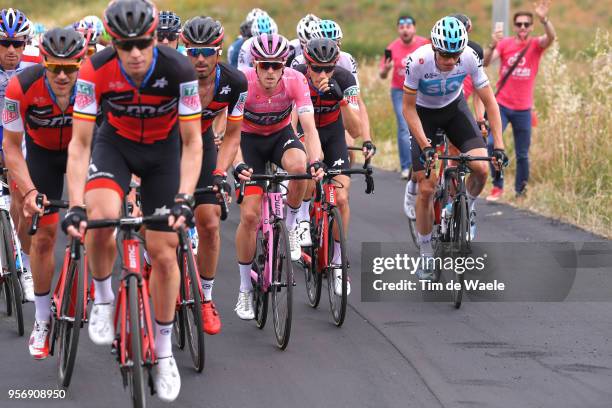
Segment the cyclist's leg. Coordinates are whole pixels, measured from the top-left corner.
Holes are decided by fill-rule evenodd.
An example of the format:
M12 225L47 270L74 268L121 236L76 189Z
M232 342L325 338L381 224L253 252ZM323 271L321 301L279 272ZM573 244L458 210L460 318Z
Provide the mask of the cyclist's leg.
M276 164L280 166L290 174L297 174L306 172L307 168L307 158L304 146L295 135L290 125L279 132L272 155L272 161ZM298 213L305 195L307 184L307 180L291 180L288 185L287 200L288 210L286 220L288 231L294 229L296 222Z

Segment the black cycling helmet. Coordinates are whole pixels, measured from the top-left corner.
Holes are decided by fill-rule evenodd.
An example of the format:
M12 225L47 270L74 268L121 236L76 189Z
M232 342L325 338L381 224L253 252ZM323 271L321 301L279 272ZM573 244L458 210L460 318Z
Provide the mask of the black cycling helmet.
M157 28L158 18L158 14L154 5L147 0L114 0L109 4L104 13L104 25L108 34L115 39L125 39L137 37L144 35L150 34Z
M339 47L335 41L328 38L316 38L308 41L305 49L304 56L306 60L312 63L334 63L338 60L340 53Z
M171 11L166 11L159 12L159 21L157 31L160 31L176 33L180 32L181 24L181 20L179 16L175 13Z
M87 39L80 33L71 27L69 28L55 28L48 31L43 34L39 47L42 54L46 56L60 58L82 58L87 49Z
M468 16L464 14L458 13L454 13L456 14L452 14L449 16L457 18L464 26L467 32L468 31L469 31L471 27L471 22Z
M240 26L240 35L245 39L249 38L252 36L251 33L251 26L252 24L245 20L242 23Z
M224 29L220 22L210 17L198 16L187 21L183 27L181 34L183 41L187 43L201 45L212 45L216 46L221 44L224 36Z

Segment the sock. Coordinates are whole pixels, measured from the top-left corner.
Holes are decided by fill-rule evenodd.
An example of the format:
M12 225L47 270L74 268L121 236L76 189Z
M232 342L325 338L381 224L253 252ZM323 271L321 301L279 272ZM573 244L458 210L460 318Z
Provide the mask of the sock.
M286 224L288 231L294 230L296 222L296 219L301 207L294 208L288 205L287 204L288 210L286 218Z
M298 222L305 221L309 221L310 217L309 211L310 205L310 200L304 200L301 205L300 208L298 216Z
M248 292L253 290L251 279L251 263L247 264L243 264L239 262L240 276L240 282L241 280L240 288L240 292Z
M211 301L212 299L212 291L214 284L214 278L212 279L202 278L201 276L201 282L203 290L204 297L204 301Z
M155 349L155 353L158 358L163 358L172 356L172 346L171 339L173 324L173 322L165 323L155 320L155 336L154 341Z
M105 279L101 280L94 278L93 280L95 293L95 297L94 304L106 304L113 303L115 296L111 284L111 275Z
M418 235L419 240L420 244L420 250L421 256L433 256L433 250L431 242L431 233L424 235L417 233Z
M467 192L468 204L469 212L474 211L475 211L475 205L477 197L472 196L469 192Z
M341 259L341 249L340 242L334 240L333 249L333 256L332 263L337 265L341 265L342 260Z
M417 193L417 185L419 185L411 180L409 180L407 184L407 186L406 191L411 194L414 195L418 194Z
M24 269L29 270L27 271L31 270L30 267L30 262L29 255L22 251L21 255L23 264L22 267Z
M50 292L43 294L35 294L35 320L39 322L49 322L51 318L51 309L50 311L51 303L51 299Z

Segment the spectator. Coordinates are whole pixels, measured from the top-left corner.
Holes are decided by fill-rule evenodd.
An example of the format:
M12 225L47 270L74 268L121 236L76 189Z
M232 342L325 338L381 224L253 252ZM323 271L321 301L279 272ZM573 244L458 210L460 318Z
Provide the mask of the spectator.
M409 54L421 46L429 42L426 38L416 35L416 23L413 17L407 15L403 15L398 18L397 25L398 38L391 42L387 47L385 53L387 54L381 58L379 75L383 79L387 78L389 73L393 68L391 84L391 97L397 121L397 134L401 171L401 177L407 180L411 163L410 133L408 127L402 114L403 86L405 75L406 60Z
M550 0L540 0L535 6L535 13L543 27L545 31L544 35L536 38L530 37L533 30L533 13L526 11L520 11L515 14L513 19L515 36L503 38L501 29L493 33L491 43L485 51L485 66L498 57L501 61L496 96L499 105L504 130L508 123L512 125L516 156L516 167L515 192L517 197L524 196L529 176L529 166L528 153L531 139L532 121L533 94L539 63L545 49L550 46L556 37L554 28L548 17L548 13L550 6ZM496 201L500 199L503 193L503 179L494 176L492 193L487 197L487 201ZM492 139L489 135L489 152L492 152Z

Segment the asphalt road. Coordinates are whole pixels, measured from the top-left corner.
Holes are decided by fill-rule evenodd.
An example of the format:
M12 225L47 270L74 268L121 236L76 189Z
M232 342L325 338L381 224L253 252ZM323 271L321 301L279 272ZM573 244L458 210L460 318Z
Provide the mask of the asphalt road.
M406 248L411 248L406 221L401 210L404 185L395 173L376 171L376 195L364 196L362 182L355 180L352 192L352 218L349 247L353 290L344 327L337 328L331 324L325 292L318 311L307 306L301 270L296 270L297 282L292 333L289 347L283 352L276 349L270 322L262 332L251 322L240 321L233 311L240 280L232 248L238 213L236 207L223 227L221 260L213 296L222 317L223 329L219 335L206 337L207 361L203 374L194 373L187 351L175 351L182 378L181 394L173 406L182 407L508 407L612 407L612 304L608 301L586 302L590 299L606 300L607 289L612 287L612 260L600 254L584 254L577 266L574 295L579 301L549 302L465 302L461 309L455 311L450 304L408 301L382 302L362 302L360 273L370 273L361 269L361 242L406 242ZM13 320L0 311L0 407L120 407L129 405L129 394L122 386L118 369L109 348L93 346L85 331L81 336L75 375L64 400L10 400L7 392L12 389L57 389L55 357L36 362L28 355L27 342L34 315L33 304L25 304L26 336L17 338ZM516 210L504 205L481 202L478 207L478 240L490 242L596 241L600 238L576 228ZM169 406L149 396L149 407Z

